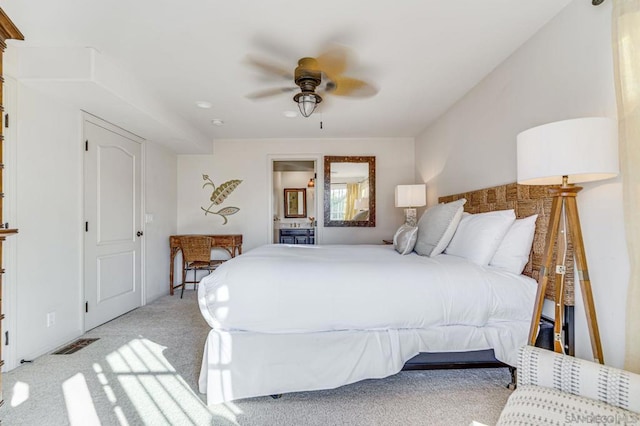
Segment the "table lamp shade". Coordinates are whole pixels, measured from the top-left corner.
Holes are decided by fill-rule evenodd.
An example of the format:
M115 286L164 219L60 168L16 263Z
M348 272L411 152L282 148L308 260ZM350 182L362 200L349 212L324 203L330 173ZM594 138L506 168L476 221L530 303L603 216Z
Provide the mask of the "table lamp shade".
M368 210L369 208L369 198L361 198L354 201L354 208L357 210Z
M517 183L528 185L545 185L562 184L562 176L568 176L568 183L588 182L615 177L619 171L617 128L612 119L596 117L567 120L551 123L532 128L522 132L517 137Z
M395 191L395 207L420 207L426 205L426 184L415 184L413 185L397 185Z

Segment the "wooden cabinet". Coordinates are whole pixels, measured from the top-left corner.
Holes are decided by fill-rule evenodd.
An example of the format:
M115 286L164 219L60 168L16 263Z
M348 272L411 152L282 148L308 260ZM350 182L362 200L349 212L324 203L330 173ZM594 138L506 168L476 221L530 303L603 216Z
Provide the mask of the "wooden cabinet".
M289 229L279 229L279 243L284 244L315 244L315 228L293 228Z
M10 228L8 223L4 223L3 206L3 200L4 196L3 189L3 180L2 171L4 167L3 153L4 143L3 131L6 121L2 120L5 122L0 124L0 223L0 316L0 320L4 319L4 314L2 308L2 275L4 272L2 265L2 251L4 242L8 236L16 234L19 230ZM1 8L0 10L0 110L3 114L2 118L5 119L2 105L3 95L2 59L3 54L6 47L6 39L17 39L22 40L25 38ZM0 406L4 403L2 392L2 379L0 370ZM0 347L0 369L4 363L1 352L1 344ZM0 335L3 333L0 325Z

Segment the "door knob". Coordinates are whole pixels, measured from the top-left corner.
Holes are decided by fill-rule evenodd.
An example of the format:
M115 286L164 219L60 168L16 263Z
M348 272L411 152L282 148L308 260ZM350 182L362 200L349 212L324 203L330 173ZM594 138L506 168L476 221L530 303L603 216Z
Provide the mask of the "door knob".
M139 231L135 234L139 237L143 236L143 232L141 231Z

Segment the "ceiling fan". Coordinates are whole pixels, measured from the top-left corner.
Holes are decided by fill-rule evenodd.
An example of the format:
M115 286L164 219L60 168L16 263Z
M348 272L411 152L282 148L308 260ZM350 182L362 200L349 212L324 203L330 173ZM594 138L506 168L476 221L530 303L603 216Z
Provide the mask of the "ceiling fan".
M286 68L271 62L252 57L248 57L249 63L270 74L279 76L294 82L296 86L278 87L250 94L246 97L253 99L260 99L292 91L301 90L292 98L298 105L301 113L304 117L308 117L314 112L316 105L323 100L321 93L330 95L356 97L367 97L375 95L378 91L376 87L362 80L343 75L347 68L350 61L351 54L346 48L336 46L315 57L304 57L298 60L298 65L295 69L293 74Z

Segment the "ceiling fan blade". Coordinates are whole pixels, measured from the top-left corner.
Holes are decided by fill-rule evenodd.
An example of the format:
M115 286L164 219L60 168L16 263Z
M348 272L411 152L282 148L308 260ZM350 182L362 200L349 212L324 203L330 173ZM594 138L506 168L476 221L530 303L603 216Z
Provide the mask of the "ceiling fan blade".
M325 51L318 56L316 58L320 70L324 72L328 77L332 79L344 73L353 55L351 51L345 47L337 45L335 45Z
M330 85L328 83L327 92L333 95L340 96L363 97L367 97L374 96L379 91L376 87L362 80L348 77L339 77L334 79Z
M289 80L293 80L294 77L291 69L286 68L280 65L266 60L248 56L246 60L248 63L256 67L269 73L283 78Z
M261 99L273 96L279 95L279 94L291 92L300 89L297 87L282 87L276 88L268 89L256 92L246 95L247 98L255 100L257 99Z

